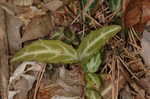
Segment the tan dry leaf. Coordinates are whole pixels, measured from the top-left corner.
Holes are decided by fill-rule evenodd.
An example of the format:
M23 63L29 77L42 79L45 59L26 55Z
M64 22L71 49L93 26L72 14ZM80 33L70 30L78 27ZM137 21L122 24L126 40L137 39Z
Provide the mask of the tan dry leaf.
M10 98L8 99L12 98L13 99L15 98L12 96L17 96L17 99L27 99L27 96L28 92L32 87L34 83L37 78L37 76L38 72L42 70L42 66L46 65L44 64L33 62L25 62L23 63L17 67L17 68L14 72L12 76L11 75L9 82L8 95Z
M42 10L37 8L38 7L29 7L27 10L22 13L17 15L17 17L21 19L24 23L26 26L34 17L38 17L46 14L46 12Z
M150 31L149 33L146 29L143 33L143 37L141 41L141 43L143 51L141 52L141 56L142 56L146 65L150 68Z
M14 4L18 6L29 6L33 4L33 0L13 0L13 4Z
M10 54L13 54L20 49L22 44L21 45L22 41L21 43L21 38L20 29L23 24L23 22L17 18L7 13L6 12L6 16L7 20L6 19L7 27L7 33L9 45Z
M49 34L49 33L52 28L51 19L48 15L46 15L42 16L33 18L29 24L24 28L24 34L23 32L22 42L30 40L39 39L37 38L43 37Z
M144 0L143 3L143 7L142 5L143 12L142 21L143 23L147 23L150 19L150 1L148 0Z
M63 2L59 0L51 0L51 1L45 4L44 7L53 12L55 11L62 6L63 6Z

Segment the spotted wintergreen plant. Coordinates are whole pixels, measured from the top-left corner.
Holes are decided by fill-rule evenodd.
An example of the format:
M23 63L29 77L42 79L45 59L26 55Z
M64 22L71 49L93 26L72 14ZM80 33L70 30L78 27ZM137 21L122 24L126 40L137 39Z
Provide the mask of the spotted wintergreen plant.
M106 26L100 29L93 31L83 39L77 50L75 49L70 45L66 44L61 41L55 40L40 40L36 41L33 43L25 47L18 52L16 54L11 60L11 62L16 62L29 61L37 61L47 63L73 63L82 62L84 61L94 54L99 51L102 46L105 45L106 42L117 33L120 31L121 27L117 25L112 25L110 26Z
M102 60L101 59L101 55L99 51L98 53L94 54L87 62L83 64L84 68L85 73L86 72L95 73L97 70L98 72L99 67L101 64Z
M98 55L92 56L95 54L105 45L108 40L121 30L121 27L117 25L113 25L109 26L106 26L100 29L93 31L86 36L81 42L78 49L77 50L75 49L70 45L66 44L61 41L57 40L39 40L25 47L18 52L16 54L11 60L13 63L25 61L35 61L47 63L75 63L86 64L87 68L87 72L85 74L85 78L87 86L86 87L86 91L85 91L87 99L101 99L100 94L97 92L101 84L100 79L96 74L94 74L98 69L101 62L99 53ZM84 67L84 66L85 65L81 66Z

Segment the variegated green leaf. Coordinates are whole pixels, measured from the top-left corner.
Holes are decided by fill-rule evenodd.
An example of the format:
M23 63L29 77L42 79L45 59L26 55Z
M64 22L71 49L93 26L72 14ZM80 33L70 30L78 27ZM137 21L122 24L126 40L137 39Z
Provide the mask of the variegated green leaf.
M86 97L86 99L102 99L102 98L98 92L96 90L87 88L85 93Z
M101 63L102 62L101 59L100 53L95 53L97 54L93 55L87 63L85 63L84 67L86 71L86 72L90 72L93 73L97 71L98 70Z
M86 73L85 77L86 81L87 85L86 83L87 86L85 87L90 88L95 88L95 89L99 90L100 86L101 86L101 82L100 78L97 74L93 73Z
M11 62L15 62L28 61L37 61L47 63L73 63L77 61L77 53L75 49L73 47L62 42L57 40L38 40L40 41L35 41L35 42L29 45L22 49L17 53L16 54L12 59Z
M80 61L82 61L86 59L87 58L88 58L95 53L98 52L99 49L104 45L105 45L106 42L117 33L121 30L121 27L117 25L112 25L110 26L106 26L100 29L93 31L83 39L77 51L78 53L78 54Z

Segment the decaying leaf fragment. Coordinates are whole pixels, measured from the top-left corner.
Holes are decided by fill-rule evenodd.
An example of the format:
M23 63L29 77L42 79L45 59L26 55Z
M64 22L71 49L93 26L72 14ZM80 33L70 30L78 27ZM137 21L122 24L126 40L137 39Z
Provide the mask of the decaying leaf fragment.
M126 27L133 27L137 30L135 31L142 32L144 31L144 27L150 19L150 1L148 0L125 0L123 1L128 3L124 3L123 7L124 6L125 6L124 9L125 10L124 15L124 23Z
M22 41L21 43L21 38L20 29L23 24L23 22L19 19L7 13L6 15L7 21L6 20L7 26L7 30L8 38L9 46L10 54L13 54L20 49L22 44L21 45Z
M44 7L53 12L55 11L62 6L63 6L63 2L60 0L50 0L49 2L44 5Z
M146 29L143 33L143 37L141 41L142 49L143 49L141 53L142 56L146 65L150 68L150 31L149 33Z
M44 65L36 62L25 62L20 65L18 67L14 72L12 76L11 76L9 81L8 96L9 98L7 99L14 99L14 96L17 96L18 99L26 99L27 97L28 92L32 87L34 83L37 78L37 72L41 71L42 69L42 65Z
M25 26L23 35L22 39L23 43L24 41L33 40L38 38L43 37L49 34L49 33L52 28L51 19L48 15L44 15L42 16L33 18L30 23L26 26Z
M50 79L48 81L44 76L42 81L41 84L44 85L40 87L39 92L37 98L38 99L83 99L82 96L83 98L83 93L84 77L83 79L84 74L81 68L82 67L72 65L71 67L70 65L71 70L67 70L64 66L59 65L59 67L54 66L54 68L49 71L48 74Z
M18 6L29 6L33 4L33 0L13 0L13 4L14 4Z

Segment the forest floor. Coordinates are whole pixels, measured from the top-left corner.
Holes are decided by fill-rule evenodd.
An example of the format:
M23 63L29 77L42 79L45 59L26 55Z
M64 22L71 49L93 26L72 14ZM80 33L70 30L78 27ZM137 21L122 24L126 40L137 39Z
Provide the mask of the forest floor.
M0 99L150 99L150 35L150 0L0 0ZM98 70L91 74L89 83L85 77L86 73L80 64L76 63L71 64L55 63L51 64L38 62L39 61L26 61L16 64L12 64L10 61L15 54L23 48L39 40L58 40L71 45L77 49L83 38L87 36L90 32L109 25L120 25L122 28L120 32L110 39L108 41L96 55L90 58L94 60L89 64ZM93 87L88 88L88 84ZM30 49L36 52L36 49Z

